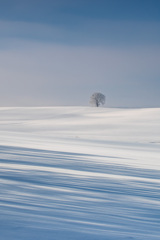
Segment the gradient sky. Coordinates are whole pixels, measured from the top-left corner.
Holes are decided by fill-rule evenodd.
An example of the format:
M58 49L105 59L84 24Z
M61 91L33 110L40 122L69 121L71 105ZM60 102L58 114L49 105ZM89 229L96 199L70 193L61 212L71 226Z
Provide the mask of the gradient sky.
M0 0L0 106L45 106L68 105L88 105L90 95L95 91L102 92L106 97L106 106L111 107L160 107L160 0L29 0L25 1L21 0Z

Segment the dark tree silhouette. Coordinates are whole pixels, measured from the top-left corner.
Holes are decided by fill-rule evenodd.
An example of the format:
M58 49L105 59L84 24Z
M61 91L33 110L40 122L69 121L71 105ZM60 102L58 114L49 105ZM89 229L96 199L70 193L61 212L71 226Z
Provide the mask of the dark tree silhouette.
M96 92L92 94L90 98L90 104L93 106L99 107L100 105L104 105L105 103L105 95L101 94L103 93Z

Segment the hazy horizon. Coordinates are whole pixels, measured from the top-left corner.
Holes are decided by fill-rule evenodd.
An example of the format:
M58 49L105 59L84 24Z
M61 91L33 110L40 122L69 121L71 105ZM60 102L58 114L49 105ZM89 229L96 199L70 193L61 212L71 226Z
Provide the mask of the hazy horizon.
M0 106L4 107L21 106L88 106L90 96L95 92L102 92L106 97L106 107L160 107L160 70L159 66L160 58L160 2L155 0L143 0L139 1L115 0L92 0L63 1L39 0L23 2L18 0L13 1L9 0L2 0L0 4L0 29L1 33L0 42Z

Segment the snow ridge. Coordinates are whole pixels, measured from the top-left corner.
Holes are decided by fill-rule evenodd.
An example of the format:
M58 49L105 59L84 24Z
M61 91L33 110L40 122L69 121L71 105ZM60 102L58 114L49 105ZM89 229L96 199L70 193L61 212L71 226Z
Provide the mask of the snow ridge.
M0 108L0 184L1 188L0 195L0 225L1 239L6 240L57 239L92 239L123 240L127 239L148 240L158 240L160 235L160 149L159 145L160 139L160 109L104 109L65 107L55 108Z

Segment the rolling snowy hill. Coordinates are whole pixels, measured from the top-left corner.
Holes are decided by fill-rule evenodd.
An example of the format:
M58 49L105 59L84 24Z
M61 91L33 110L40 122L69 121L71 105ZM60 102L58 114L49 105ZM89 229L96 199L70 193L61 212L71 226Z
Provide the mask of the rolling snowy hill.
M160 109L115 109L80 107L47 107L45 108L0 108L0 240L62 240L79 240L86 239L125 240L129 239L144 240L160 240Z

